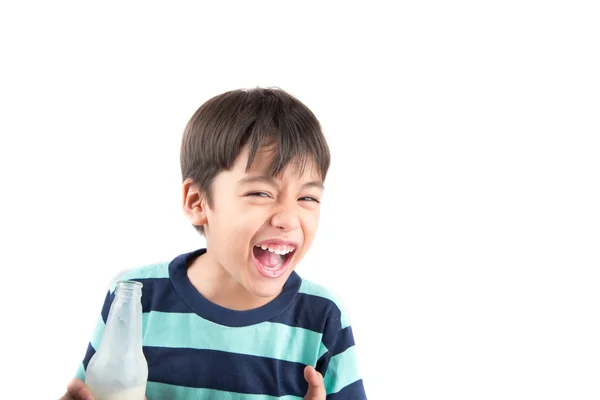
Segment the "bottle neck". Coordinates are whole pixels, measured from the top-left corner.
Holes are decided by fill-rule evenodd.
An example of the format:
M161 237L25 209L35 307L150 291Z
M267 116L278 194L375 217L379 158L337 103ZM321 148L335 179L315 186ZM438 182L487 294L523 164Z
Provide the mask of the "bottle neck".
M124 353L141 350L142 346L142 319L141 292L142 284L138 282L126 281L122 282L118 282L115 291L115 297L111 305L99 351L102 349L104 343L110 343L111 352L116 351Z

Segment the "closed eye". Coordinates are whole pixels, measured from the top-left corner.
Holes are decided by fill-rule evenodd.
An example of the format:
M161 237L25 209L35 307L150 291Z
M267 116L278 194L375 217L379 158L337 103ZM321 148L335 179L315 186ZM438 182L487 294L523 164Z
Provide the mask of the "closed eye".
M264 192L250 192L252 193L248 193L247 196L260 197L266 198L270 198L271 197L268 193Z
M304 201L310 201L318 203L320 203L321 202L317 199L313 197L307 196L306 197L302 197L298 199Z

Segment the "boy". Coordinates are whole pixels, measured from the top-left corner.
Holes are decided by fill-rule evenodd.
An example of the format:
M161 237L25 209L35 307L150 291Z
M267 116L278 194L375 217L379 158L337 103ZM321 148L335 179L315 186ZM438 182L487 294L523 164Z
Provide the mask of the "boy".
M197 110L185 129L181 149L181 163L183 182L183 209L193 226L206 238L207 248L178 256L171 262L144 267L127 272L119 278L143 282L143 348L149 369L147 399L302 399L365 399L366 395L357 368L352 331L344 313L326 290L299 277L294 270L310 247L317 229L324 182L330 162L329 149L316 117L304 104L280 89L257 89L228 92L210 99ZM83 383L87 364L97 348L114 294L109 290L99 323L77 374L63 399L82 399L90 393Z

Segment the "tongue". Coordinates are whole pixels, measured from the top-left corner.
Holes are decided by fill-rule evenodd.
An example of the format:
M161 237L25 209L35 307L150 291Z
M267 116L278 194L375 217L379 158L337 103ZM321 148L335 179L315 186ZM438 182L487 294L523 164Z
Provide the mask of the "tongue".
M254 254L256 258L264 267L273 268L280 266L284 262L284 258L279 255L263 249L254 246Z

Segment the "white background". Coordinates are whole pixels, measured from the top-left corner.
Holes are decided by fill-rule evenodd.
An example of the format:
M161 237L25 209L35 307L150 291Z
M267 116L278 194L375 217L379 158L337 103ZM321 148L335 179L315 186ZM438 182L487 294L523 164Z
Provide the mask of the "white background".
M0 133L2 301L2 388L7 398L58 398L83 357L109 281L121 270L170 258L204 244L181 213L179 146L184 124L203 101L226 90L276 85L299 97L320 118L333 154L317 241L298 272L329 287L342 298L353 323L365 386L371 399L597 399L600 395L599 247L600 233L599 148L600 108L599 14L591 2L565 1L441 2L419 1L390 5L384 3L222 2L217 6L199 2L119 2L14 2L0 6Z

